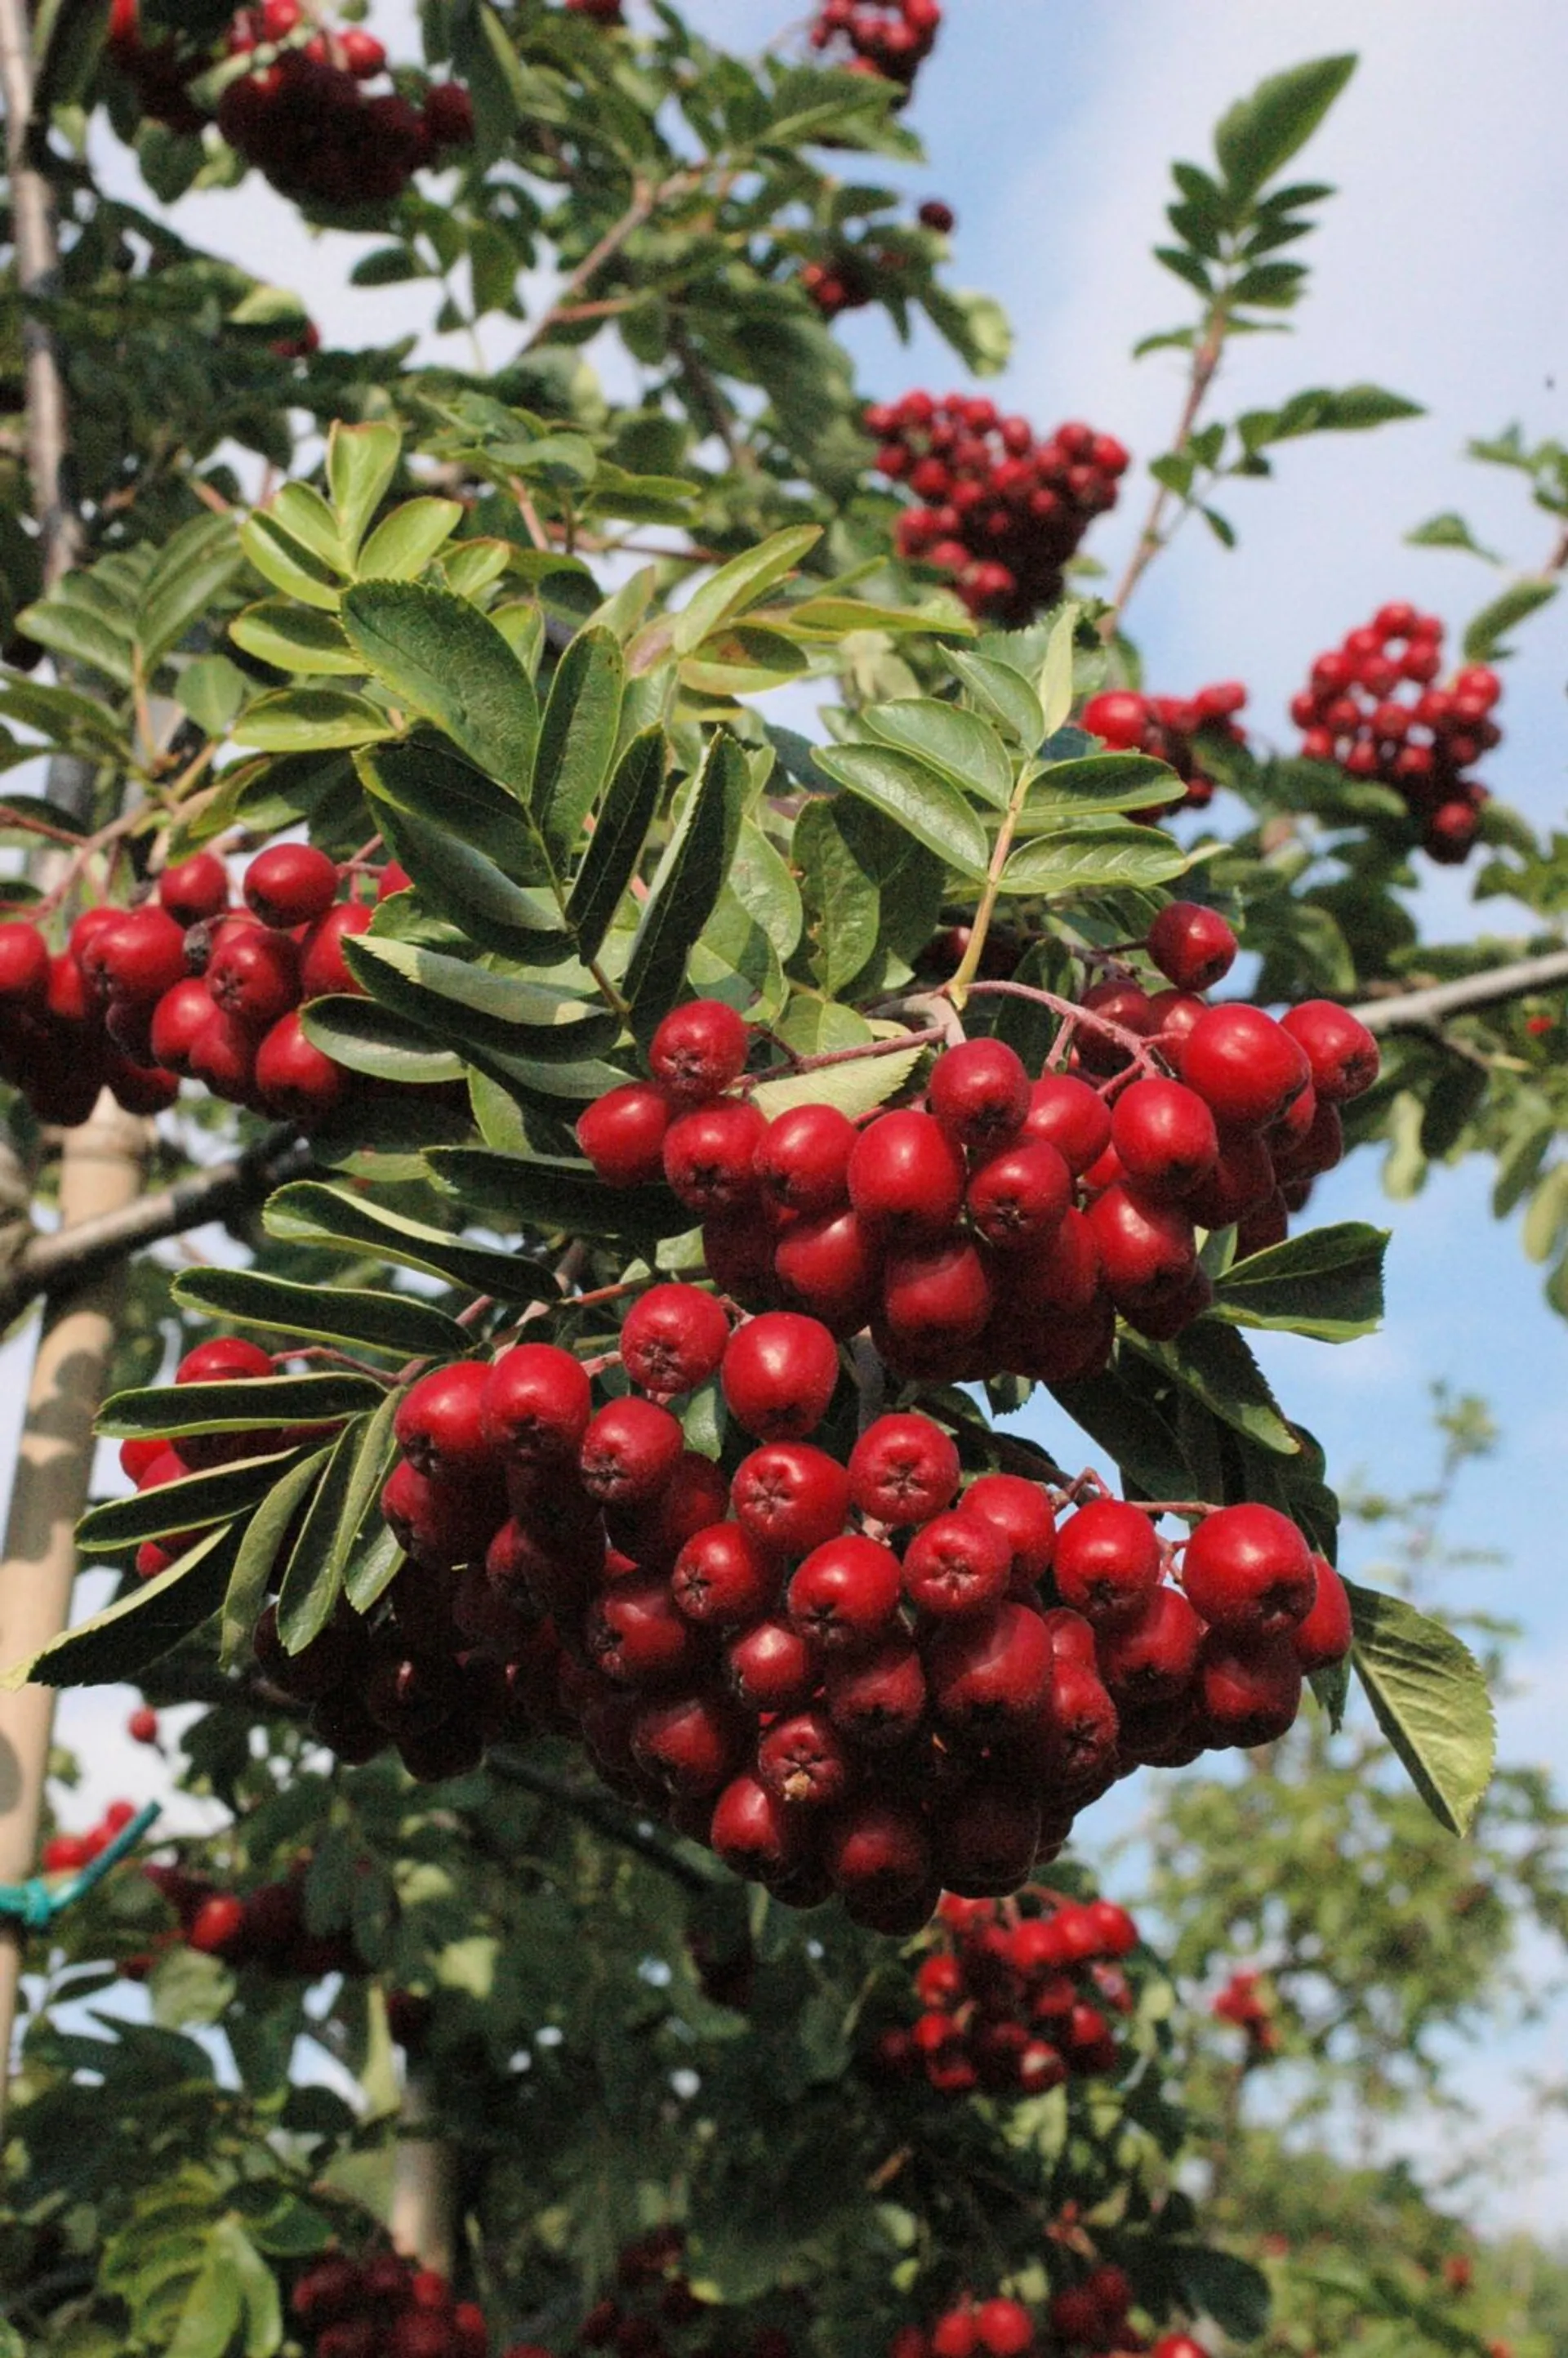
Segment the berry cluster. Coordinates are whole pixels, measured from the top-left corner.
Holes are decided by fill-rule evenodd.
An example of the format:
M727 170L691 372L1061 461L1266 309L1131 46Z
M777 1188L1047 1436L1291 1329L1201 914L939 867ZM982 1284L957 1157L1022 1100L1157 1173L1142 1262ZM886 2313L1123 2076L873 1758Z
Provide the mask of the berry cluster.
M1279 2037L1271 2000L1260 1987L1261 1977L1257 1972L1237 1970L1214 1999L1210 2010L1216 2018L1242 2030L1246 2036L1248 2063L1267 2059L1278 2050Z
M828 62L843 63L848 70L871 74L894 82L906 92L912 87L919 68L934 49L942 20L941 0L887 0L887 5L874 5L874 0L824 0L810 28L809 40L814 49L829 53Z
M457 82L435 85L416 103L395 88L372 94L366 88L386 70L383 43L358 25L321 29L298 0L264 0L235 13L222 47L225 59L255 60L224 82L214 116L224 139L288 198L336 206L356 206L395 199L416 170L439 163L448 152L472 143L474 122L470 94ZM182 49L172 38L144 38L137 0L114 0L109 38L110 55L134 86L145 114L185 135L199 134L211 118L193 87L214 70L212 54Z
M1111 2018L1132 2011L1134 1992L1120 1962L1138 1945L1138 1929L1127 1910L1103 1898L1087 1904L1028 1887L1006 1902L945 1896L937 1909L938 1942L915 1970L914 1993L924 2010L912 2028L897 2027L881 2035L872 2054L877 2071L899 2078L920 2073L942 2094L1038 2094L1072 2078L1114 2072L1121 2059Z
M668 1018L654 1045L652 1081L623 1084L589 1108L578 1138L600 1179L623 1186L662 1177L701 1223L707 1268L719 1287L749 1310L789 1306L844 1339L867 1327L889 1367L908 1379L979 1380L1005 1370L1055 1382L1100 1371L1110 1351L1118 1311L1149 1336L1166 1339L1206 1308L1211 1288L1197 1260L1196 1231L1239 1223L1242 1251L1281 1240L1313 1177L1340 1159L1339 1104L1368 1087L1379 1070L1376 1043L1357 1020L1329 1001L1303 1002L1281 1022L1247 1004L1206 1005L1196 992L1227 971L1237 945L1222 917L1194 903L1171 903L1151 929L1149 952L1173 988L1151 996L1130 980L1095 984L1073 1014L1076 1071L1047 1071L1033 1081L1016 1053L996 1039L967 1041L938 1057L924 1105L878 1112L860 1127L828 1103L799 1104L766 1122L741 1080L749 1037L741 1018L719 1002L693 1002Z
M1152 2343L1137 2333L1129 2321L1133 2292L1123 2270L1103 2262L1075 2284L1052 2296L1043 2326L1019 2300L999 2295L978 2302L968 2294L926 2327L900 2328L888 2345L887 2358L1044 2358L1068 2352L1128 2353L1147 2351L1152 2358L1209 2358L1203 2346L1183 2331L1168 2334Z
M1094 517L1114 507L1130 453L1117 438L1072 421L1038 441L1025 418L1001 416L988 398L955 394L939 398L917 390L894 404L872 406L865 414L866 429L879 444L875 465L888 481L905 485L918 503L901 513L897 529L898 552L951 577L972 613L1007 624L1022 623L1056 602L1063 590L1063 570Z
M74 920L66 948L53 955L39 926L24 920L0 925L0 1076L21 1089L39 1119L69 1127L85 1120L104 1085L131 1113L154 1114L173 1104L181 1078L198 1080L216 1096L308 1129L329 1116L351 1090L373 1089L308 1041L296 1011L314 996L360 990L343 960L342 943L371 925L370 904L339 899L341 871L325 853L308 844L286 841L260 852L245 871L243 909L232 909L230 871L216 854L204 851L165 871L155 896L129 909L101 903ZM381 895L407 884L405 871L390 863L380 875Z
M1109 690L1092 698L1084 708L1081 725L1110 748L1146 754L1166 763L1183 782L1185 793L1173 803L1140 816L1154 820L1175 809L1206 807L1214 795L1216 781L1202 768L1202 739L1206 732L1240 746L1247 741L1235 718L1248 701L1247 688L1238 682L1221 682L1199 689L1192 698L1153 698L1130 690Z
M179 1866L150 1862L143 1871L179 1919L176 1942L236 1967L250 1967L279 1978L316 1979L330 1973L358 1976L367 1970L350 1932L312 1933L306 1921L303 1863L285 1880L259 1886L244 1896L217 1889L209 1878L191 1876ZM133 1961L141 1977L156 1959L151 1955Z
M672 2358L676 2348L691 2358L793 2358L797 2345L790 2334L775 2325L762 2326L739 2338L734 2313L698 2295L681 2268L684 2235L676 2225L655 2229L622 2250L617 2262L614 2292L600 2298L584 2317L572 2339L575 2351L605 2350L632 2358ZM556 2358L548 2345L530 2341L503 2353L503 2358Z
M457 2300L446 2277L388 2251L359 2262L335 2255L315 2264L297 2281L291 2299L292 2314L312 2358L486 2358L491 2345L483 2314L475 2302Z
M1437 685L1442 667L1443 623L1403 601L1382 606L1368 624L1350 631L1338 647L1317 656L1308 685L1292 702L1291 718L1303 732L1300 752L1304 758L1337 763L1350 778L1384 784L1401 794L1428 855L1444 865L1463 863L1475 841L1487 790L1466 772L1500 741L1501 732L1492 715L1503 687L1497 672L1480 664L1461 668L1445 687Z
M844 310L863 308L881 294L899 291L913 263L919 258L919 244L903 229L883 227L855 241L840 235L821 254L803 264L799 282L819 312L829 320ZM921 229L941 234L950 233L955 219L951 208L939 200L928 200L919 206L916 219Z
M135 1803L123 1800L111 1802L97 1823L81 1834L58 1833L45 1840L40 1855L40 1871L45 1875L75 1874L100 1855L137 1813Z

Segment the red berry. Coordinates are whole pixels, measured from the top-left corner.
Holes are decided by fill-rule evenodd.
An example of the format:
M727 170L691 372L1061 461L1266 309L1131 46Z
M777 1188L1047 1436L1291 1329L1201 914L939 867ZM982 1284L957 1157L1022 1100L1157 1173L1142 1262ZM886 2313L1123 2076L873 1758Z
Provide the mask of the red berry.
M852 1917L878 1929L915 1931L925 1920L938 1894L931 1886L930 1855L923 1821L915 1810L891 1801L870 1797L849 1802L827 1828L822 1851L824 1866Z
M931 1072L927 1095L932 1112L960 1145L989 1153L1006 1144L1021 1128L1030 1107L1031 1083L1021 1058L1005 1043L992 1039L968 1040L939 1055Z
M1101 1498L1081 1507L1057 1531L1054 1569L1056 1586L1064 1604L1084 1616L1096 1628L1120 1627L1139 1620L1160 1582L1162 1551L1150 1517L1135 1507L1116 1499Z
M1022 1605L1005 1600L985 1613L953 1623L937 1633L925 1656L937 1719L958 1731L978 1736L999 1735L1027 1722L1039 1709L1049 1691L1052 1662L1051 1641L1039 1615Z
M158 896L161 905L182 928L211 920L223 912L229 904L230 881L226 865L217 854L205 850L165 871L159 881Z
M1326 1000L1303 1001L1287 1011L1281 1025L1304 1052L1310 1067L1313 1086L1320 1098L1336 1105L1362 1095L1377 1078L1381 1059L1375 1036L1350 1011Z
M244 1911L243 1901L232 1895L216 1895L203 1901L197 1909L185 1934L188 1945L202 1953L223 1956L235 1952L243 1930Z
M654 1287L636 1301L626 1315L621 1336L622 1363L631 1379L654 1395L665 1398L696 1389L715 1373L722 1361L730 1332L729 1318L714 1296L691 1284L670 1283Z
M843 1737L822 1711L809 1711L776 1720L762 1736L757 1748L757 1776L764 1790L793 1809L824 1810L843 1799L854 1780L854 1766Z
M952 209L946 201L938 199L927 199L921 203L917 210L917 218L921 225L941 234L950 234L956 224L956 217Z
M248 924L227 930L215 947L204 971L207 989L220 1010L257 1034L267 1030L297 1003L299 993L298 947L289 936ZM193 1056L191 1068L200 1076Z
M437 83L426 95L424 117L432 143L438 147L470 146L474 135L474 111L470 94L464 85L455 82Z
M742 1704L760 1712L789 1711L803 1706L816 1691L820 1675L820 1661L812 1642L785 1620L772 1617L762 1619L730 1641L724 1655L730 1687Z
M1302 1671L1287 1639L1241 1643L1228 1635L1214 1629L1203 1642L1198 1676L1200 1699L1207 1739L1212 1744L1249 1748L1277 1741L1293 1724L1300 1706Z
M748 1098L716 1098L676 1118L664 1136L662 1156L665 1177L681 1202L706 1220L742 1209L756 1195L755 1156L765 1129L763 1117Z
M648 1053L649 1070L675 1098L687 1105L720 1096L743 1072L750 1045L750 1030L740 1014L724 1001L700 999L673 1010L656 1027Z
M326 853L307 843L279 843L266 849L251 862L243 880L245 903L265 925L285 929L322 917L336 898L339 878L338 867Z
M755 1167L765 1195L788 1208L807 1215L831 1212L848 1201L848 1165L858 1134L849 1118L834 1107L817 1103L791 1108L770 1122L757 1151Z
M1291 1644L1303 1672L1309 1673L1336 1665L1349 1653L1354 1635L1350 1601L1343 1579L1323 1556L1314 1553L1312 1560L1316 1583L1312 1607L1291 1633Z
M634 1396L612 1401L589 1420L579 1448L579 1467L584 1489L602 1503L618 1507L644 1505L657 1497L670 1480L685 1448L681 1425L666 1409Z
M848 1533L824 1542L805 1558L790 1580L786 1605L791 1624L826 1651L850 1651L875 1644L893 1627L903 1592L900 1562L890 1549L860 1534Z
M971 1223L990 1244L1000 1249L1012 1250L1054 1235L1072 1203L1072 1175L1060 1151L1044 1139L1025 1139L984 1161L969 1179L965 1204Z
M458 1361L421 1377L400 1401L394 1419L394 1433L407 1461L428 1481L452 1486L492 1478L497 1455L483 1429L482 1404L490 1371L481 1362Z
M735 1627L752 1623L777 1602L781 1578L777 1562L739 1522L719 1521L698 1531L680 1549L671 1577L672 1592L677 1607L692 1620L719 1627Z
M923 1523L949 1505L957 1489L960 1470L957 1451L950 1436L930 1419L912 1412L893 1412L876 1419L858 1439L848 1461L849 1494L860 1512L892 1528Z
M1195 1267L1195 1240L1191 1216L1185 1209L1145 1199L1120 1184L1113 1184L1097 1198L1087 1216L1098 1249L1105 1282L1119 1309L1155 1303L1184 1292Z
M1033 2348L1033 2323L1029 2312L1022 2304L1010 2299L996 2298L980 2304L975 2314L976 2335L979 2349L998 2358L1018 2358Z
M979 1517L954 1510L935 1516L914 1533L904 1551L903 1577L905 1595L917 1609L933 1617L948 1618L982 1610L1002 1599L1011 1577L1012 1550L1003 1534Z
M1234 962L1238 945L1231 927L1218 913L1196 903L1174 901L1162 909L1150 929L1147 946L1155 964L1178 992L1199 993L1207 990L1225 977Z
M36 926L22 921L0 925L0 1004L7 1014L21 1007L41 1008L49 996L51 959L47 941Z
M347 1069L329 1056L306 1036L297 1013L291 1011L272 1026L257 1046L253 1082L263 1109L275 1118L308 1129L325 1119L340 1102L350 1082Z
M346 964L342 952L343 942L364 934L370 927L373 913L369 905L359 902L337 903L309 929L301 948L300 982L302 996L307 999L335 993L362 995L363 988Z
M967 1173L961 1150L935 1117L913 1109L883 1114L860 1133L849 1159L848 1179L850 1201L860 1218L874 1229L906 1238L938 1235L951 1228L962 1203Z
M797 1218L784 1231L772 1256L773 1271L784 1293L798 1308L820 1319L835 1336L849 1337L867 1325L876 1305L881 1266L881 1242L854 1210L847 1208ZM768 1239L755 1229L765 1250ZM719 1277L709 1255L709 1271Z
M600 1182L612 1187L629 1187L646 1184L661 1177L663 1143L674 1111L666 1093L648 1083L633 1082L611 1090L587 1109L575 1126L578 1141Z
M1162 1201L1183 1199L1212 1172L1218 1158L1219 1145L1214 1117L1204 1098L1179 1081L1150 1078L1135 1081L1118 1097L1112 1118L1112 1142L1130 1185L1141 1194Z
M1011 1555L1010 1577L1032 1585L1041 1580L1052 1563L1057 1529L1050 1498L1043 1486L1020 1476L1002 1473L981 1476L963 1493L959 1511L986 1522L1006 1541Z
M799 1842L797 1824L786 1802L754 1776L743 1775L734 1779L719 1796L713 1813L708 1841L715 1853L732 1872L754 1879L781 1875L793 1862Z
M510 1349L488 1370L481 1399L481 1426L488 1446L521 1466L561 1466L578 1455L591 1415L591 1387L587 1374L570 1353L548 1344L523 1344Z
M81 962L85 978L101 998L151 1008L185 973L184 931L161 907L150 903L121 914L92 937Z
M634 1758L677 1795L714 1793L735 1773L745 1740L740 1717L723 1697L706 1692L646 1704L633 1725L631 1742Z
M838 1378L838 1350L831 1333L820 1321L791 1312L769 1312L753 1318L732 1333L723 1357L720 1379L730 1412L747 1433L763 1441L800 1438L814 1430L826 1413Z
M762 1545L779 1556L799 1557L842 1531L849 1502L849 1478L847 1470L827 1453L806 1443L785 1441L768 1444L750 1454L737 1468L730 1487L731 1509L739 1523Z
M1096 1633L1095 1653L1102 1677L1118 1703L1139 1706L1177 1695L1186 1689L1195 1669L1203 1626L1195 1608L1180 1591L1163 1585L1154 1590L1140 1617L1126 1626L1113 1625Z
M926 1685L920 1653L907 1639L897 1635L870 1654L836 1658L828 1662L825 1684L825 1705L834 1725L859 1745L873 1749L900 1744L919 1730L926 1705Z
M923 1239L889 1252L883 1268L881 1309L888 1335L895 1344L913 1346L918 1350L940 1351L971 1341L981 1332L991 1312L992 1295L985 1267L974 1245L960 1234L943 1238Z
M1312 1076L1307 1056L1293 1037L1263 1011L1242 1002L1210 1008L1196 1021L1184 1044L1181 1059L1184 1082L1206 1100L1220 1126L1245 1131L1267 1128L1281 1115Z
M707 1639L676 1606L668 1582L661 1574L639 1573L613 1580L595 1603L584 1634L588 1653L598 1668L619 1683L633 1687L681 1684L701 1675L706 1662Z
M1303 1534L1286 1516L1265 1505L1247 1504L1223 1509L1203 1519L1187 1542L1183 1562L1183 1584L1192 1605L1210 1626L1238 1640L1272 1639L1294 1628L1311 1610L1317 1588L1312 1553Z
M1079 1175L1098 1160L1111 1140L1111 1110L1090 1085L1070 1075L1044 1076L1032 1088L1030 1105L1022 1128L1022 1141L1038 1141L1054 1145L1073 1175Z

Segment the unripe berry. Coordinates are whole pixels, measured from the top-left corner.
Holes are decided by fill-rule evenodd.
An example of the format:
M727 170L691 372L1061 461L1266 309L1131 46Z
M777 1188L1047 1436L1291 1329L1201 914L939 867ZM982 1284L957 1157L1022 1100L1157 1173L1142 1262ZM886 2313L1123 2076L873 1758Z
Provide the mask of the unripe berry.
M1206 1517L1187 1541L1183 1561L1183 1585L1194 1607L1211 1627L1240 1641L1274 1639L1294 1628L1311 1610L1317 1588L1312 1552L1300 1531L1286 1516L1265 1505L1249 1503L1221 1509Z
M576 1124L577 1140L600 1182L612 1187L629 1187L646 1184L663 1175L662 1149L674 1110L666 1094L650 1083L633 1082L610 1091L587 1109Z
M763 1441L800 1438L813 1431L826 1414L839 1376L838 1352L832 1335L820 1321L791 1312L770 1312L752 1319L730 1335L720 1370L724 1396L731 1414L746 1432Z
M729 1319L716 1297L691 1284L670 1283L653 1287L634 1303L623 1321L621 1337L622 1363L631 1379L656 1397L665 1398L697 1389L716 1372L724 1356L730 1331Z
M336 898L339 877L337 866L324 851L306 843L279 843L266 849L249 864L243 887L247 904L265 925L281 929L313 922L323 915Z
M647 1055L651 1076L682 1104L695 1104L721 1095L743 1072L751 1042L748 1026L736 1010L718 1000L699 1000L681 1005L664 1017L654 1032Z

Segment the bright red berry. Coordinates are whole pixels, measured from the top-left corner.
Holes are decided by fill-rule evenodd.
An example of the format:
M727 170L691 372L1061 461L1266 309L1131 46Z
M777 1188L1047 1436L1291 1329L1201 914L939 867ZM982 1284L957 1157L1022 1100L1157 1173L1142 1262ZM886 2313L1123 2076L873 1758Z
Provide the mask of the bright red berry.
M818 1320L792 1312L769 1312L750 1320L731 1334L722 1359L721 1382L729 1410L746 1432L763 1441L801 1438L814 1430L826 1413L839 1377L838 1349L830 1331Z
M649 1071L676 1099L687 1105L720 1096L743 1072L750 1045L750 1030L738 1011L722 1001L700 1000L678 1007L663 1018L653 1036L648 1054Z
M631 1379L656 1397L665 1398L697 1389L719 1369L730 1333L729 1317L714 1295L685 1282L654 1286L638 1299L625 1315L621 1336L622 1363Z
M589 1107L575 1125L579 1143L601 1183L613 1187L633 1187L660 1178L663 1169L662 1150L674 1111L669 1096L650 1083L633 1082L612 1090Z
M1210 1626L1240 1641L1272 1639L1293 1629L1313 1607L1317 1584L1311 1549L1300 1531L1286 1516L1265 1505L1249 1503L1217 1510L1200 1521L1185 1546L1182 1582L1192 1605Z
M243 886L246 903L265 925L284 929L319 919L331 905L338 889L339 874L336 863L318 848L303 843L275 844L256 856L246 871Z
M1197 994L1208 990L1230 970L1239 946L1230 926L1217 911L1188 902L1173 902L1162 909L1150 929L1147 946L1152 960L1177 991Z

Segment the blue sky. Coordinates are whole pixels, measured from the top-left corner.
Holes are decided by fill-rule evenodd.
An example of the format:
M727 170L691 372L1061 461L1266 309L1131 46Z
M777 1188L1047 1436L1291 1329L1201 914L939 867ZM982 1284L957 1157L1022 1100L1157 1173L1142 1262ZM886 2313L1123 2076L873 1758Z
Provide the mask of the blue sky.
M1085 416L1147 457L1164 445L1182 395L1175 358L1129 359L1139 336L1184 317L1184 290L1153 263L1172 155L1203 156L1217 115L1265 73L1330 49L1358 49L1362 66L1306 164L1340 189L1308 251L1314 288L1293 335L1245 345L1218 394L1219 413L1263 404L1303 386L1375 379L1427 405L1417 424L1287 448L1275 483L1243 486L1228 503L1242 545L1227 556L1199 527L1155 567L1130 615L1152 687L1179 693L1222 676L1249 681L1254 726L1284 736L1286 702L1314 654L1387 598L1409 596L1460 625L1488 591L1474 560L1401 546L1410 526L1453 507L1520 566L1542 561L1552 533L1509 477L1464 461L1465 438L1520 419L1530 434L1568 438L1562 222L1568 217L1568 146L1560 135L1568 21L1560 1L1316 0L1310 9L1260 8L1242 0L1125 0L1095 8L1027 0L956 0L912 114L931 160L893 178L957 209L956 276L998 293L1016 322L1016 351L998 392L1041 427ZM1289 1408L1319 1432L1340 1478L1362 1470L1389 1491L1423 1483L1433 1461L1427 1392L1435 1380L1484 1394L1502 1426L1501 1447L1465 1476L1449 1533L1456 1544L1501 1550L1504 1569L1449 1581L1447 1600L1509 1611L1527 1625L1519 1692L1502 1710L1507 1751L1568 1773L1568 1606L1557 1537L1568 1520L1568 1329L1546 1308L1512 1224L1492 1221L1482 1166L1436 1174L1415 1203L1390 1206L1366 1156L1320 1186L1313 1216L1391 1224L1388 1324L1379 1337L1342 1350L1282 1341L1265 1355ZM357 242L313 240L254 179L180 209L185 233L297 289L332 340L381 337L426 324L419 290L350 291L341 284ZM1563 813L1568 600L1525 627L1501 711L1507 740L1485 767L1492 786L1543 824ZM903 352L883 325L855 319L849 331L871 394L961 384L963 373L931 336ZM136 1789L147 1760L120 1741L118 1702L69 1704L62 1730L92 1751L94 1796ZM784 0L688 0L695 22L737 47L775 36L793 13ZM1477 931L1463 871L1434 872L1422 897L1434 930ZM1090 543L1114 573L1142 503L1135 490ZM397 53L414 54L409 0L375 0L371 20ZM1556 2154L1530 2200L1542 2223L1561 2210L1568 2154ZM22 1379L16 1353L0 1359L0 1434L15 1422ZM1541 2071L1565 2068L1561 2023L1517 2056Z

